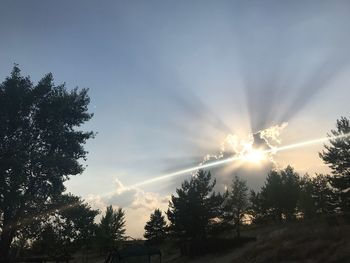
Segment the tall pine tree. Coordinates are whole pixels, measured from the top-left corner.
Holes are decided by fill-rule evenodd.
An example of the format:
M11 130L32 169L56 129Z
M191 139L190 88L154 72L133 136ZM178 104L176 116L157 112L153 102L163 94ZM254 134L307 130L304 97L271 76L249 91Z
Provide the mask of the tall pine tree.
M240 236L240 227L242 223L243 218L247 212L249 207L248 188L245 181L241 179L236 175L233 180L231 189L228 191L228 195L223 203L223 216L224 220L229 221L233 221L236 231L238 239Z
M111 205L107 207L104 217L102 215L101 221L98 227L97 238L100 248L106 250L110 250L117 247L121 241L125 239L125 212L119 207L116 211Z
M331 185L335 190L336 197L340 208L342 212L350 213L350 128L349 121L346 117L341 117L336 124L336 129L331 131L330 137L332 136L337 138L330 139L329 144L331 145L324 145L325 149L319 154L321 159L332 169L332 177L329 177L329 181Z
M158 243L164 240L166 236L166 223L164 217L159 209L155 209L155 211L151 214L150 219L146 224L144 230L145 228L145 232L144 236L147 240Z
M167 215L170 222L170 228L176 236L181 238L202 239L207 236L210 226L210 219L215 217L217 209L216 199L216 195L213 191L216 181L211 181L211 174L200 169L189 181L185 180L182 184L180 188L176 190L177 196L172 195L169 204L169 208L167 212Z

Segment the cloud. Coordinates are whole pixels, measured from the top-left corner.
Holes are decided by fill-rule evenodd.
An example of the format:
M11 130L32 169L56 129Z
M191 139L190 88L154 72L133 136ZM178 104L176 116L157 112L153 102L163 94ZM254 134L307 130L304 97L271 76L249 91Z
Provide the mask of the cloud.
M236 174L246 180L249 187L255 190L259 189L263 184L268 173L272 169L277 167L277 163L274 159L275 152L273 150L282 143L281 136L282 132L289 124L285 122L281 124L272 126L266 129L261 130L255 133L250 133L245 137L241 137L236 134L228 134L222 143L221 148L218 154L209 154L205 156L201 164L204 164L232 157L241 157L243 158L256 150L263 151L270 151L266 154L266 158L255 164L248 163L238 160L227 165L219 167L215 167L210 169L213 177L217 180L216 191L223 191L232 184L232 179Z
M107 206L111 205L116 208L123 208L126 213L126 223L127 235L137 238L142 237L144 225L153 211L158 208L165 212L167 208L170 196L161 196L160 194L152 192L148 192L136 187L126 187L119 179L115 179L114 183L116 188L113 192L103 195L89 195L86 199L95 209L99 209L103 214Z

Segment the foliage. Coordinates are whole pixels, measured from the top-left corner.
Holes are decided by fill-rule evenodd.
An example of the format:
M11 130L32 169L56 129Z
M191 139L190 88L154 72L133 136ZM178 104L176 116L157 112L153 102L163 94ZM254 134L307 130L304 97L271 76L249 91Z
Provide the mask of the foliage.
M307 175L304 176L300 178L300 194L298 202L298 211L302 213L304 218L311 218L315 216L317 212L316 203L314 199L315 199L315 190L313 180Z
M62 195L57 202L57 206L48 218L47 221L41 223L40 230L32 246L34 251L36 250L40 252L40 253L58 255L66 254L87 245L91 242L93 236L95 235L96 227L94 220L99 211L93 210L89 205L83 202L81 198L68 194L66 195Z
M283 170L274 170L270 171L266 179L265 185L262 187L260 192L251 191L251 194L249 198L251 203L249 211L253 218L253 222L264 222L268 220L278 221L287 220L291 220L295 218L297 211L297 206L300 196L300 178L293 168L288 166Z
M330 176L321 174L316 174L316 176L312 178L313 192L313 199L317 214L322 214L327 215L334 212L336 205L334 192L332 190L329 183L330 179Z
M235 226L238 239L240 236L240 227L243 218L247 213L249 206L248 192L248 188L245 181L241 179L236 175L233 180L231 188L228 192L228 194L223 203L223 214L222 214L224 221L229 222L233 221Z
M43 213L50 210L54 201L65 190L64 183L70 176L79 174L83 171L83 167L78 161L86 158L87 153L83 146L88 139L93 137L93 132L86 132L76 129L93 117L88 111L89 98L86 89L79 90L75 89L68 91L64 85L54 86L52 74L48 74L35 85L31 81L28 77L21 76L19 67L15 66L11 74L0 86L0 212L1 224L0 253L5 259L8 255L11 243L20 230L25 228L27 224L34 218L39 219Z
M216 216L217 208L218 204L215 202L217 199L217 195L213 191L216 181L211 182L211 173L200 170L189 181L185 180L182 184L180 188L176 190L177 196L172 195L169 204L169 208L167 212L167 215L170 222L170 228L176 236L183 238L200 239L204 238L207 236L210 226L210 220Z
M151 214L150 219L146 224L144 230L145 228L145 232L144 237L150 241L155 242L159 242L164 240L166 235L166 223L164 217L159 209L155 209L155 211Z
M330 140L330 145L324 145L325 149L319 155L324 162L329 165L332 170L333 177L329 177L329 182L335 190L336 197L339 204L340 209L344 212L350 213L350 148L350 128L349 121L346 117L341 117L336 124L336 129L331 131L331 136L342 136L342 137L335 138ZM345 135L349 135L349 136L344 136Z
M327 215L333 212L335 207L334 200L334 194L328 183L329 181L329 177L322 174L317 174L313 177L306 175L301 178L300 185L301 190L298 205L298 210L303 213L304 218L311 218L316 216L320 214Z
M263 223L268 219L266 211L267 211L267 207L266 203L262 197L262 196L261 192L256 192L252 190L250 192L249 200L250 206L248 212L252 217L252 222L255 223L259 224Z
M97 239L99 247L104 250L110 250L117 247L120 242L125 239L125 212L119 207L116 211L111 205L106 207L106 211L104 216L102 216L100 224L98 226L97 235Z

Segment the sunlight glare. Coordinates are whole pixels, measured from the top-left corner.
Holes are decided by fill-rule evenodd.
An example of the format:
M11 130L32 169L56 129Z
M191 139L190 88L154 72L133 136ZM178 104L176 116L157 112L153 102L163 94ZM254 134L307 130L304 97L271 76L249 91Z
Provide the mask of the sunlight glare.
M251 163L255 164L259 164L265 160L267 159L266 153L264 151L257 149L252 148L248 151L242 157L242 161Z

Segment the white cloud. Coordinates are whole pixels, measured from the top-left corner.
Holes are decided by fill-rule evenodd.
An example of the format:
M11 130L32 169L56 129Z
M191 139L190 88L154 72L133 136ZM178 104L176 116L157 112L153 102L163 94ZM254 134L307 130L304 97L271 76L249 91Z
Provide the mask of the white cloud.
M116 179L115 182L115 191L104 195L89 195L86 199L93 207L98 209L104 213L106 206L111 205L116 208L123 208L126 213L126 223L127 235L137 238L141 238L144 231L144 226L150 215L154 210L158 208L165 212L167 208L169 199L169 196L162 196L153 192L147 192L140 188L134 187L126 187L120 180Z

